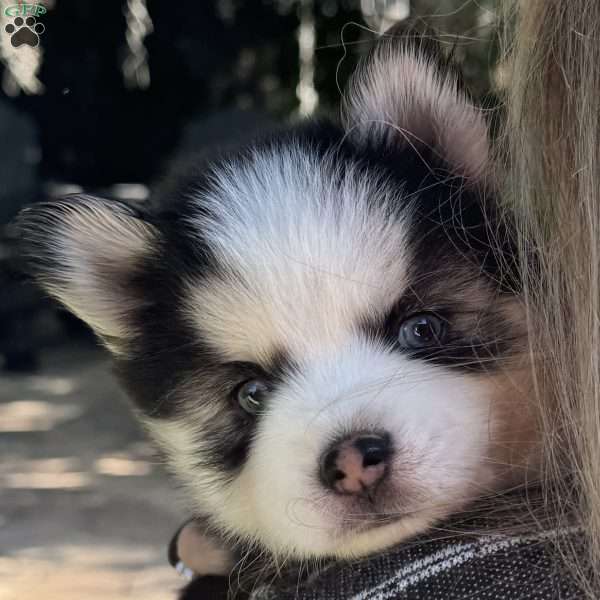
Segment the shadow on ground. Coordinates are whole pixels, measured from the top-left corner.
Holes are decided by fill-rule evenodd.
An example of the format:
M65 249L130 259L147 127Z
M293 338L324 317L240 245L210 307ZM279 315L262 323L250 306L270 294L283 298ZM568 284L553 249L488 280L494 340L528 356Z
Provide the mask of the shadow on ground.
M110 372L108 360L100 350L82 345L53 351L42 357L42 367L36 374L3 376L0 382L0 600L143 600L170 600L181 583L166 561L166 543L185 514L177 502L173 484L168 480L132 416L123 395Z

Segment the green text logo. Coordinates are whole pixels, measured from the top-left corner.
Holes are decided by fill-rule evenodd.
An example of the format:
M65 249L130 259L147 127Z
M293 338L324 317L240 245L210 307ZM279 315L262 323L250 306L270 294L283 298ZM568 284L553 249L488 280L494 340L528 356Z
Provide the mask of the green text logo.
M20 16L22 17L31 15L36 17L47 13L47 9L41 4L37 3L38 4L18 4L9 6L5 8L4 13L5 16L14 17Z

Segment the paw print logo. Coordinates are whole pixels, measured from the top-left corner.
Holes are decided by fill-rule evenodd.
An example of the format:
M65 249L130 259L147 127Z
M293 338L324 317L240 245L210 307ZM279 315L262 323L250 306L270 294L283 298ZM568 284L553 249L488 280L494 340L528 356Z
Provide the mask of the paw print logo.
M35 17L29 15L25 20L21 17L16 17L12 23L5 26L5 30L10 36L12 46L16 48L24 44L33 47L38 47L40 40L39 36L44 32L45 28L43 24L36 21Z

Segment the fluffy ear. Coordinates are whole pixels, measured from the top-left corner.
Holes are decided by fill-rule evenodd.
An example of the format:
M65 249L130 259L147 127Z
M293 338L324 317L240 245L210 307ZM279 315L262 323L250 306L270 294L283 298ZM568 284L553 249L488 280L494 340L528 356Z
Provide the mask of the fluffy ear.
M132 335L130 313L141 305L144 299L137 297L133 281L143 259L153 250L159 234L154 227L138 217L130 207L117 202L81 195L74 195L55 201L40 203L22 211L17 220L17 229L20 234L23 255L32 273L45 290L92 327L108 346L115 352L123 351L124 341Z
M402 147L411 146L419 152L429 149L451 172L468 180L480 180L486 173L489 157L489 147L487 126L480 111L474 107L460 87L457 75L448 67L439 47L422 34L395 26L380 38L371 52L362 62L350 82L343 105L343 118L348 135L371 144Z

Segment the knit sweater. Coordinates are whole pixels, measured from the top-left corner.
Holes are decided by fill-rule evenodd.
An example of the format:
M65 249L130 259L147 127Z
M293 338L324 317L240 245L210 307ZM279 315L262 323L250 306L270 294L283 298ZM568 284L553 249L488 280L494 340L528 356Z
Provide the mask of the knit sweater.
M359 561L345 562L334 562L308 575L302 570L291 568L276 578L270 577L265 581L256 580L237 593L236 597L254 600L490 600L573 600L584 597L556 554L554 542L558 534L564 541L578 545L582 544L581 532L573 528L558 531L539 531L529 534L509 535L465 535L442 538L422 538L402 544L388 551ZM198 578L183 591L182 600L216 600L227 597L227 590L231 588L226 578Z

